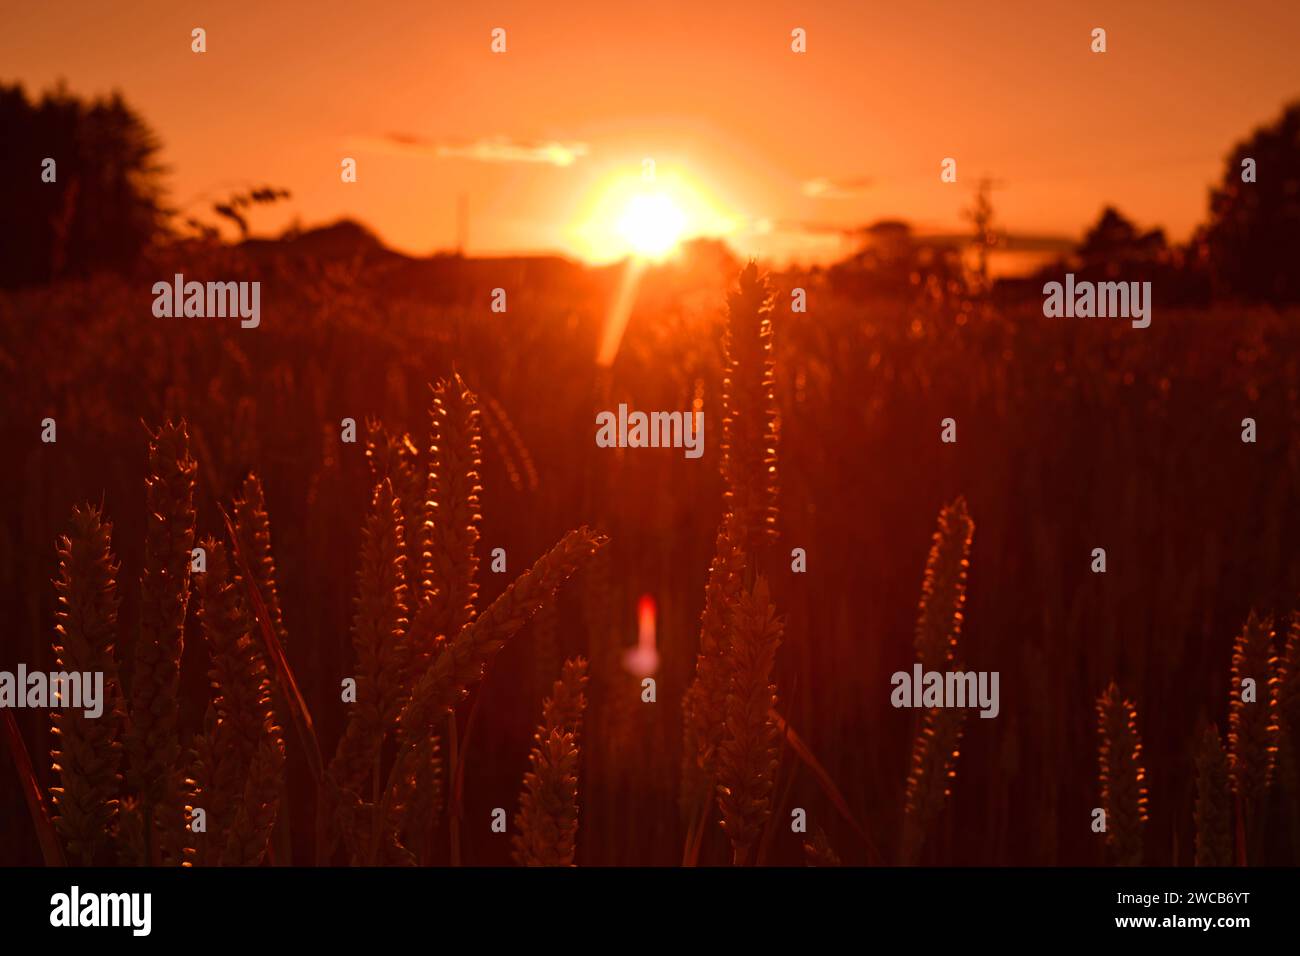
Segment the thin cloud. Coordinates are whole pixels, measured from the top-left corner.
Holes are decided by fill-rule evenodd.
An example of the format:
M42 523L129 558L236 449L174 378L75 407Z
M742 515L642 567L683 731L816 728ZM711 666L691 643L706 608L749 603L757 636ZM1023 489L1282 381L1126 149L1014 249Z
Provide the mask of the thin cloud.
M856 177L837 179L818 177L804 182L802 188L804 195L815 199L846 199L855 198L865 195L873 185L873 180L866 177Z
M352 143L363 148L402 155L426 156L436 158L466 159L479 162L500 163L546 164L562 167L569 166L589 153L587 144L579 142L539 141L516 141L503 136L464 142L436 142L407 134L391 133L378 137L352 137Z
M795 234L811 236L836 236L847 237L855 235L861 231L861 227L856 225L841 225L819 222L788 220L781 220L776 223L771 231L789 234Z

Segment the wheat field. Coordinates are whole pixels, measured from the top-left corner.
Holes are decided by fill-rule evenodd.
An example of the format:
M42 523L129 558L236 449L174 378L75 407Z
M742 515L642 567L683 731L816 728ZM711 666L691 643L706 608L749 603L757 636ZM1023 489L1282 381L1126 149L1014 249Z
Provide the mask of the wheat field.
M841 300L815 276L664 265L650 277L613 366L590 364L601 329L602 271L566 276L571 295L528 298L508 328L461 301L423 307L334 269L290 279L301 292L296 318L247 343L197 323L160 329L128 321L135 290L110 279L3 298L3 358L26 369L5 409L8 435L49 413L60 423L58 445L28 449L0 479L11 503L0 544L10 627L5 646L52 670L103 670L107 717L5 711L23 786L3 786L6 862L199 866L332 865L1289 863L1296 860L1297 558L1291 546L1298 459L1283 425L1294 417L1293 326L1272 313L1191 312L1137 343L1107 326L1044 327L980 296L924 304ZM714 437L701 461L594 448L582 422L631 395L645 407L702 407ZM938 707L911 714L889 706L889 674L913 665L998 669L1007 692L997 721ZM630 659L647 596L658 631L652 695ZM1223 454L1244 406L1267 422L1258 445ZM797 282L820 297L815 316L781 308ZM1089 575L1087 554L1095 541L1108 543L1109 573ZM1256 675L1264 706L1242 703L1242 678ZM937 441L945 417L959 421L959 442ZM340 419L359 422L356 442L341 440ZM1106 810L1107 833L1089 826L1094 807Z

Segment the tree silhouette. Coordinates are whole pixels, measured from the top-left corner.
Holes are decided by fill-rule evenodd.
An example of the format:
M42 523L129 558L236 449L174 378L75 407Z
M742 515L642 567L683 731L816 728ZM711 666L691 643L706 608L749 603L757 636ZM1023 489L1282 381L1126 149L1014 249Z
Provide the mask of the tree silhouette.
M1274 124L1260 129L1230 152L1221 184L1210 192L1210 219L1198 236L1201 251L1218 293L1277 303L1300 302L1300 154L1300 101L1291 104ZM1243 182L1243 163L1247 159L1254 160L1255 182Z
M60 86L36 102L29 101L21 85L0 86L0 129L4 130L6 150L0 151L0 208L5 209L5 228L0 234L0 287L9 288L46 283L59 277L87 275L100 270L125 271L166 227L159 179L164 169L154 161L160 145L153 133L117 93L88 102L73 96ZM46 158L54 160L54 182L43 181Z
M1155 229L1144 233L1140 232L1134 223L1112 206L1106 206L1095 225L1089 229L1077 251L1085 272L1095 271L1110 275L1128 274L1135 266L1146 266L1159 261L1167 254L1167 245L1163 230Z

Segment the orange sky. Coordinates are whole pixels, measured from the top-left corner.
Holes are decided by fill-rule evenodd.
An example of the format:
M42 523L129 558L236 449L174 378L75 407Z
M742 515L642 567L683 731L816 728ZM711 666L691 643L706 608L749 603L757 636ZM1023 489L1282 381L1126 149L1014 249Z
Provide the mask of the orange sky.
M1111 201L1143 225L1161 225L1181 239L1204 215L1206 191L1230 146L1300 93L1300 2L913 2L897 3L649 2L282 2L223 0L219 3L7 3L0 12L0 79L40 91L60 77L79 95L119 88L164 140L172 202L195 211L240 185L266 183L291 189L295 199L281 213L261 212L257 231L277 230L295 216L308 226L348 215L366 222L396 249L423 254L455 244L457 196L467 197L470 253L548 249L580 253L571 228L610 175L639 176L644 156L693 185L732 219L731 243L744 252L811 259L843 253L842 239L810 227L848 227L890 215L910 219L921 229L956 230L977 177L989 173L1002 184L994 197L1000 222L1013 233L1078 233ZM941 184L938 164L946 155L958 159L958 184ZM346 155L358 159L358 183L340 183L339 162ZM1108 53L1089 52L1089 31L1099 25L1108 31ZM507 29L508 53L489 52L492 27ZM190 52L190 29L208 30L208 53ZM790 30L807 30L808 53L790 52Z

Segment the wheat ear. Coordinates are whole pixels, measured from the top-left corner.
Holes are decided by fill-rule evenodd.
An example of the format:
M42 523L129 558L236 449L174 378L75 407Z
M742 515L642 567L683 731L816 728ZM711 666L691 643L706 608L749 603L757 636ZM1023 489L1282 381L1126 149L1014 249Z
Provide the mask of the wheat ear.
M684 737L679 801L682 812L693 827L700 825L699 815L712 794L716 771L716 751L722 736L729 676L728 659L730 638L728 624L732 611L742 592L747 557L738 547L738 519L729 514L720 525L707 581L694 679L683 699Z
M964 619L966 580L970 565L969 558L974 529L964 498L959 496L953 503L941 509L925 569L914 641L917 658L925 670L945 670L955 659L958 639Z
M246 556L258 591L262 596L270 620L269 624L281 646L287 652L289 634L283 620L278 589L276 568L272 549L270 526L263 487L257 475L251 472L243 479L240 496L233 501L233 520L241 547L241 553ZM277 865L290 865L292 857L291 832L289 822L288 787L287 780L280 782L279 812L282 822L276 833L275 856ZM271 681L274 721L283 728L288 723L290 710L270 667L267 674ZM242 572L237 566L234 570L234 580L242 582ZM255 643L261 644L254 635Z
M773 315L772 294L769 284L752 260L740 273L738 287L729 294L723 390L724 415L720 465L725 484L724 510L738 516L737 546L750 555L757 556L764 544L776 538L778 415L774 398Z
M178 692L184 625L190 590L191 554L195 538L194 486L197 466L190 454L186 425L167 422L150 436L149 473L146 483L147 529L141 589L140 630L136 643L130 689L130 712L124 747L128 757L127 781L141 796L152 861L170 864L183 863L187 829L184 814L186 786L181 772L182 754L178 724Z
M1289 808L1288 820L1294 846L1300 846L1300 614L1292 614L1282 650L1277 656L1273 686L1278 728L1278 745L1277 774L1283 794L1283 805Z
M422 530L427 581L413 619L412 683L451 638L475 618L478 587L476 580L479 514L480 414L478 399L457 374L434 385L430 414L430 446ZM445 720L449 761L447 773L454 778L459 771L459 735L453 711ZM449 821L450 860L454 866L460 863L460 805L453 800ZM431 729L428 741L417 746L425 752L438 749L437 729Z
M111 526L93 506L74 507L70 532L59 541L59 574L55 583L58 599L54 652L58 671L103 674L102 714L92 720L80 709L52 710L51 719L55 745L52 758L59 785L50 788L54 825L65 842L70 863L90 866L98 861L117 822L122 746L119 740L125 713L114 653L118 605L116 582L118 566L111 550Z
M247 555L254 579L266 605L273 629L282 648L288 649L288 633L283 621L278 592L276 568L272 551L270 527L262 484L256 474L250 473L243 479L240 496L233 501L233 518L243 552ZM233 578L238 581L242 576L236 567Z
M440 737L435 734L419 740L413 753L414 769L399 781L400 790L392 808L387 826L400 837L402 846L407 847L417 863L427 865L432 861L438 821L443 811L445 799L444 772Z
M520 809L515 818L516 833L512 840L514 861L523 866L571 866L574 860L578 822L578 790L579 736L586 703L587 661L577 658L565 662L561 678L555 682L552 695L543 703L543 720L536 733L520 798Z
M683 698L683 751L679 803L688 823L687 859L697 851L703 817L716 777L716 751L719 744L727 690L727 620L749 572L751 577L763 548L776 538L778 414L774 394L772 299L770 286L752 261L740 273L737 287L728 296L722 391L723 425L719 467L724 481L724 517L719 529L707 583L695 677Z
M1106 829L1106 844L1112 849L1116 862L1123 866L1141 865L1143 852L1143 833L1147 819L1147 794L1136 708L1132 702L1122 697L1116 684L1112 682L1098 699L1096 707L1098 718L1099 746L1099 778Z
M924 575L914 642L918 659L925 670L950 670L956 665L959 639L964 620L967 573L974 528L963 497L958 497L953 503L941 508ZM902 849L904 863L917 863L928 834L951 794L965 714L961 710L939 707L926 710L913 746L906 787Z
M196 743L196 803L206 809L208 832L196 835L202 863L256 866L266 854L268 833L250 836L247 826L239 831L235 821L255 817L273 823L278 811L283 753L282 731L276 723L271 694L271 674L254 631L255 621L246 604L243 585L234 579L224 543L210 538L203 541L207 556L207 572L197 576L201 629L210 654L209 678L212 693L204 734ZM242 840L236 848L229 845L228 836L238 831Z
M476 396L470 391L458 374L435 385L430 413L430 440L429 467L423 532L426 537L431 587L422 598L412 630L418 639L419 662L423 664L433 655L437 638L449 640L474 618L478 586L476 581L479 514L480 413Z
M1196 850L1195 861L1197 866L1231 866L1233 861L1232 808L1228 780L1228 764L1218 730L1213 724L1207 724L1203 730L1196 754L1196 797L1195 806Z
M427 477L422 474L419 451L408 435L397 436L389 433L380 422L372 421L368 424L367 459L371 470L372 484L377 485L388 479L401 505L407 556L405 572L408 587L407 602L410 613L414 615L430 591L426 528L426 493Z
M380 422L370 422L367 455L373 479L378 483L389 480L400 504L406 548L405 578L408 585L405 602L410 620L406 630L405 666L401 678L402 705L409 696L411 683L432 657L438 639L431 617L434 589L430 551L434 511L429 500L427 468L422 472L419 450L408 435L397 436L386 431ZM384 822L385 843L380 852L402 855L402 863L429 862L436 820L441 811L443 795L441 746L438 734L421 742L414 757L417 768L400 780L389 804L389 818ZM413 848L406 850L403 840Z
M408 664L407 625L407 588L403 574L406 560L401 507L387 478L374 491L363 533L363 538L352 637L357 660L356 702L350 706L348 723L330 767L331 776L339 786L375 800L378 795L375 790L382 782L377 766L386 734L394 727L404 701L402 682ZM364 787L367 780L374 781L370 795Z
M1276 698L1270 687L1274 664L1271 645L1273 631L1271 618L1262 618L1252 611L1234 645L1232 660L1228 741L1230 783L1234 794L1240 799L1248 824L1253 826L1253 818L1267 788L1271 784L1277 749ZM1242 682L1248 679L1254 680L1254 698L1249 700Z
M588 682L588 662L582 657L565 660L559 680L553 685L552 696L545 700L543 706L543 726L560 728L580 735L587 703L585 692Z
M204 714L202 731L194 737L192 745L193 756L191 770L193 784L192 807L201 807L209 819L206 832L191 833L195 852L193 862L201 866L220 866L225 832L242 783L240 766L237 754L223 746L224 733L215 702L210 701Z
M751 593L740 595L731 618L728 664L729 670L723 734L717 758L717 798L722 817L721 824L732 843L734 865L748 865L753 848L771 814L773 784L779 757L780 732L770 715L776 703L776 687L769 681L784 625L777 617L766 580L759 576Z
M243 794L229 827L221 864L228 866L258 866L265 859L277 817L280 793L279 783L283 774L284 760L284 745L279 735L266 734L262 738L248 766Z

